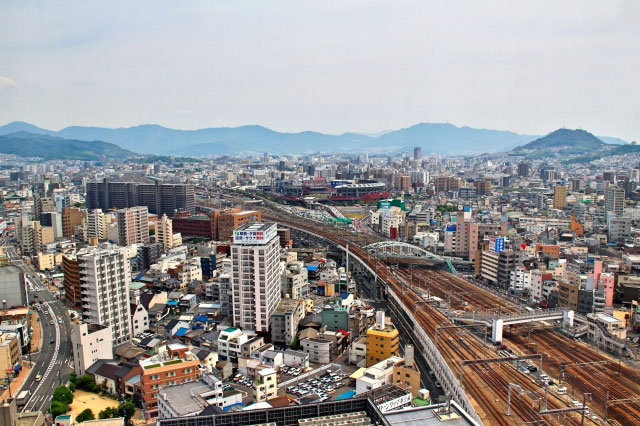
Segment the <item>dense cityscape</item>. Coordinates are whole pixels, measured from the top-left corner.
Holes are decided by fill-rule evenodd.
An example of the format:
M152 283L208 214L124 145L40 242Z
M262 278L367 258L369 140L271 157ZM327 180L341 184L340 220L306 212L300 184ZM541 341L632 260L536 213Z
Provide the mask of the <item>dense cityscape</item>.
M640 426L640 25L640 2L631 0L564 0L554 3L519 0L324 0L194 0L80 1L0 2L0 426Z
M604 423L636 424L640 411L638 362L640 258L637 240L640 158L634 153L582 165L566 164L552 156L535 159L512 153L471 156L424 155L418 146L413 151L396 155L269 155L191 159L75 161L2 156L0 177L3 250L0 269L2 300L0 357L5 415L24 424L79 422L87 408L95 418L165 425L291 423L290 419L339 424L387 424L416 421L428 414L437 423L456 419L456 424L517 424L540 421L546 424Z

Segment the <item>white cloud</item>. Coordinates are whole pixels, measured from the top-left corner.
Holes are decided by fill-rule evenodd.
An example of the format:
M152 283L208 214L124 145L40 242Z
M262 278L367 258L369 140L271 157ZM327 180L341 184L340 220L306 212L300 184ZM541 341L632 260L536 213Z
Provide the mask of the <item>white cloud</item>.
M0 75L0 90L3 90L12 87L16 87L17 85L15 81L4 76Z

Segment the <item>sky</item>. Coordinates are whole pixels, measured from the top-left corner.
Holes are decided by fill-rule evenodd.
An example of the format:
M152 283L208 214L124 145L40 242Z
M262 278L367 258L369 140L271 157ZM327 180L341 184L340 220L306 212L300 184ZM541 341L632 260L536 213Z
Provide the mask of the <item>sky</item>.
M123 127L152 123L182 129L259 124L279 131L374 132L405 127L421 122L439 122L544 135L560 127L582 128L596 134L640 141L640 2L636 0L494 1L380 1L372 0L328 1L244 1L240 0L192 1L35 1L25 0L16 2L0 1L0 125L19 119L54 131L72 125Z

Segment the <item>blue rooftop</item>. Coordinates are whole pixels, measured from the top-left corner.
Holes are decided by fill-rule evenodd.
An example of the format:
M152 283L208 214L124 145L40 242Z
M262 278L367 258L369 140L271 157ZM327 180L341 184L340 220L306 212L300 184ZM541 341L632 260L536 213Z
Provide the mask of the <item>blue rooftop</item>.
M181 337L185 335L189 330L188 328L180 328L175 334L174 336L177 337Z
M350 390L340 395L335 399L338 400L344 400L353 398L356 394L356 391L352 390Z

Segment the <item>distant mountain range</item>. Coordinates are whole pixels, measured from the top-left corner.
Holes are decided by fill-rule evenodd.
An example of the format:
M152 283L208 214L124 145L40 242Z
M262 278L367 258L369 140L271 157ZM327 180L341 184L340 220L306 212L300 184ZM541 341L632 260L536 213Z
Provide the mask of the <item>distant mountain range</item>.
M12 154L24 157L38 157L48 160L61 159L92 160L97 161L106 158L118 159L136 156L133 152L124 149L114 144L100 141L89 141L66 139L43 134L37 134L23 131L19 131L8 135L0 136L0 153L8 154Z
M279 132L255 125L236 127L208 128L196 130L177 130L155 125L143 125L126 128L108 128L71 126L58 131L46 130L25 122L14 122L0 127L0 136L18 132L26 132L84 141L103 141L115 144L122 148L141 154L196 156L214 156L236 154L246 154L267 152L277 154L325 152L365 153L392 153L404 151L412 151L414 147L420 147L423 153L454 154L472 154L490 152L504 152L537 139L536 135L523 135L507 131L458 127L448 123L420 123L405 129L393 130L372 134L348 133L333 135L309 131L294 133Z

